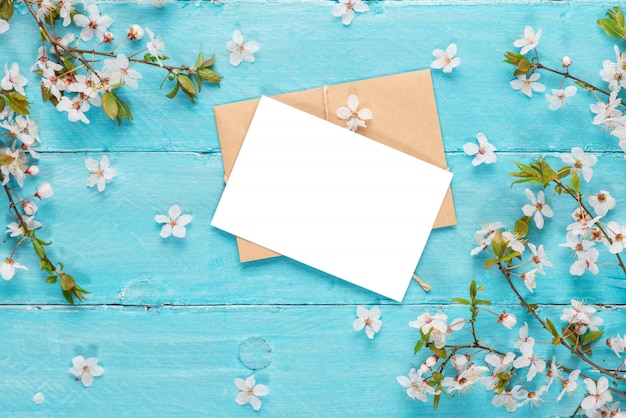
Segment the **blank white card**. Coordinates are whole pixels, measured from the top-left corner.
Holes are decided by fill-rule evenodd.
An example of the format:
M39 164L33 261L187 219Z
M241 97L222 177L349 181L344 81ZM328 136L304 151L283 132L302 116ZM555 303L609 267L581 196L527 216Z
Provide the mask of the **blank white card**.
M211 225L332 275L401 302L424 248L452 178L451 173L396 150L267 97L262 97L213 218Z

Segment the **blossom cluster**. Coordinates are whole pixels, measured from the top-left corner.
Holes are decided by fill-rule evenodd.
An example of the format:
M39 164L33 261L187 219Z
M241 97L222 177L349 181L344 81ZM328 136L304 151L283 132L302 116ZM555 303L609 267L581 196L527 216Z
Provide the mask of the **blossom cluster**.
M546 86L538 81L542 77L538 70L547 69L554 73L561 74L563 78L558 89L551 89L551 93L545 95L550 111L565 108L567 101L577 93L577 85L594 93L595 103L590 104L589 108L593 116L592 123L608 131L619 140L619 147L626 153L626 125L625 104L619 96L621 92L626 86L626 52L622 52L616 44L614 48L615 61L608 59L603 61L599 74L602 81L606 83L607 89L599 88L570 75L571 58L565 55L561 60L562 71L550 69L540 62L536 49L542 34L542 29L536 30L530 26L526 26L522 37L512 44L520 49L519 53L509 52L505 54L508 62L516 66L514 74L515 78L510 82L512 88L531 98L534 92L538 93L546 91ZM624 33L624 18L621 11L617 6L614 11L609 10L608 17L597 22L609 35L622 38L616 34L620 31ZM564 81L568 78L575 80L575 85L564 86ZM534 56L529 58L525 55L534 51ZM597 93L601 93L607 96L604 100Z

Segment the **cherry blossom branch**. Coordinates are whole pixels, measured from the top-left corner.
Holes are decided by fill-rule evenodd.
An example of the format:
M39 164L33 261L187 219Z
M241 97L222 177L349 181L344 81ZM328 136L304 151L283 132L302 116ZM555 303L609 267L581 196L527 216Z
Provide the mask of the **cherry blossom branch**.
M552 181L576 201L581 209L583 209L589 218L593 218L592 213L582 201L580 193L574 192L568 187L559 180L557 179ZM610 244L614 243L613 242L609 235L601 224L595 224ZM623 261L619 253L615 254L618 261L618 264L624 273L626 275L626 266Z
M588 358L582 353L578 347L572 347L560 336L553 336L558 339L559 344L566 348L571 353L601 373L606 375L622 383L626 384L626 378L619 375L617 371L611 371L601 366ZM536 309L529 304L519 292L511 279L510 273L503 264L500 262L497 264L509 286L515 294L523 307L540 323L542 327L552 335L553 334L546 322L537 314Z

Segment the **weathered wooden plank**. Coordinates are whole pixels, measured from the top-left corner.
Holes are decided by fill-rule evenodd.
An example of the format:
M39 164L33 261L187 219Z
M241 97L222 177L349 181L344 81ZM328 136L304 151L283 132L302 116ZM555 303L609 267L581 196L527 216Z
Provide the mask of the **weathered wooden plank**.
M363 332L353 332L352 322L355 318L355 306L290 306L154 308L150 309L125 307L47 308L10 306L0 309L2 355L0 359L1 416L65 416L78 413L94 416L250 416L250 406L240 407L234 401L237 391L233 379L256 373L258 383L270 386L270 393L263 401L260 416L325 416L404 417L433 414L432 405L409 399L395 379L421 363L428 354L412 355L417 332L407 324L426 310L435 311L439 306L385 306L382 310L383 328L374 340L368 340ZM438 416L456 416L459 411L481 411L489 417L506 416L506 411L491 407L491 395L478 386L470 395L441 402ZM495 316L485 313L478 320L478 333L505 351L511 350L518 331L495 326ZM72 356L97 357L105 372L87 389L68 373ZM553 403L561 389L556 383L544 398L551 401L539 409L523 408L519 413L537 416L569 415L576 406L577 398L565 397L559 404ZM239 355L240 344L252 336L264 339L271 349L271 356L261 349L257 354L266 367L254 371L244 366ZM624 310L602 310L607 332L622 332ZM551 339L531 323L530 333L540 343ZM467 316L466 309L447 307L449 319ZM563 307L545 306L541 315L559 316ZM552 345L535 346L545 359L552 358ZM34 405L30 398L40 390L47 397L43 405ZM516 306L506 306L507 310L516 314L521 324L525 317ZM540 375L529 385L531 389L544 383L545 377ZM459 343L470 336L468 332L459 331L455 340ZM254 350L243 356L248 365L255 357ZM567 358L559 355L558 360L571 366ZM584 389L580 387L576 396L582 396ZM608 354L606 347L597 353Z
M52 257L64 263L68 271L91 292L88 303L115 303L149 305L170 304L369 303L390 303L371 293L285 258L240 264L234 238L210 226L210 221L223 189L221 161L219 154L169 153L108 153L111 164L119 172L102 194L84 185L88 174L83 163L88 156L100 159L100 153L43 154L40 164L42 174L52 182L55 192L52 199L41 202L38 218L44 225L39 236L54 243L50 248ZM527 203L523 186L510 187L511 179L507 175L514 167L512 161L528 163L540 154L500 154L496 165L471 167L471 157L456 153L447 155L450 169L455 175L452 185L459 225L433 232L416 272L434 287L428 295L413 282L405 300L409 303L445 303L456 295L451 289L464 289L472 278L499 292L498 301L511 302L515 301L496 271L484 272L484 256L471 257L474 234L485 221L500 221L510 225L522 214L521 207ZM569 250L557 245L565 240L566 226L572 221L569 215L577 205L563 197L557 197L550 204L562 216L547 220L543 233L531 232L530 242L544 245L554 265L545 276L538 276L536 293L529 300L550 303L568 303L570 297L582 297L594 303L625 303L624 277L615 266L600 265L599 276L570 277L569 266L573 262ZM25 248L16 252L16 260L30 267L30 271L20 271L12 281L0 283L0 303L58 303L62 301L58 287L45 285L32 251ZM626 200L626 184L614 181L615 172L622 172L625 162L620 154L601 154L590 186L583 182L583 192L596 193L603 187L617 199L617 208L606 217L624 223L622 206ZM185 239L162 239L154 215L166 213L171 204L177 204L194 217ZM1 256L8 256L15 241L8 238L0 246ZM554 154L546 154L546 158L557 167L561 164ZM608 252L601 248L603 261L611 261ZM34 190L34 185L27 185L26 191Z
M574 96L567 111L549 112L542 94L530 100L509 88L513 68L501 63L504 51L515 49L511 43L520 36L526 23L545 30L540 42L541 57L557 68L562 55L569 54L573 60L572 72L590 81L601 83L598 73L604 59L614 59L613 44L596 26L595 21L602 16L608 6L591 2L493 2L489 4L417 4L413 2L371 2L371 13L359 15L350 27L344 27L331 13L333 2L273 2L267 5L256 2L234 1L227 4L196 7L196 2L169 3L165 9L157 9L148 4L101 4L101 10L117 19L111 29L118 39L124 38L127 27L135 23L146 25L165 38L172 61L194 61L196 52L217 53L216 70L225 77L220 89L208 86L197 105L188 105L182 97L170 101L162 96L168 91L157 88L163 75L156 70L146 70L138 91L123 93L134 109L135 121L116 128L104 115L91 112L92 125L69 124L63 116L34 99L33 113L41 125L44 150L183 150L202 151L218 148L211 106L245 99L425 68L432 62L432 49L457 43L462 65L451 74L435 73L434 80L446 150L458 150L479 131L485 132L502 150L529 151L563 150L579 145L598 150L618 150L617 141L591 124L588 105L595 100L583 91ZM13 29L1 36L0 61L17 61L24 71L35 61L39 38L28 16L17 16L11 22ZM248 39L253 39L262 44L255 63L231 67L225 45L234 29L240 29ZM30 73L30 96L38 98L36 75ZM558 87L558 78L545 75L544 80L549 87Z

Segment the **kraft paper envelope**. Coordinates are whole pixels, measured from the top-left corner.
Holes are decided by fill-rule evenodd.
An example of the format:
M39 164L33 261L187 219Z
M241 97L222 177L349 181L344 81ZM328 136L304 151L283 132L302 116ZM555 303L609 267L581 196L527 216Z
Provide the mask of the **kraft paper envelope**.
M251 241L315 268L395 300L401 302L434 224L452 177L450 172L270 98L264 96L260 101L210 225Z
M430 70L418 71L324 87L280 95L272 98L340 126L345 127L345 122L336 116L336 109L341 106L346 106L348 96L355 93L360 101L359 108L366 107L372 110L373 118L367 123L367 128L359 128L358 133L369 138L442 168L447 169ZM245 101L213 107L223 159L225 178L229 177L238 154L260 99ZM240 238L237 238L240 260L244 262L273 257L280 254ZM435 223L434 228L455 225L456 221L452 194L449 189Z

